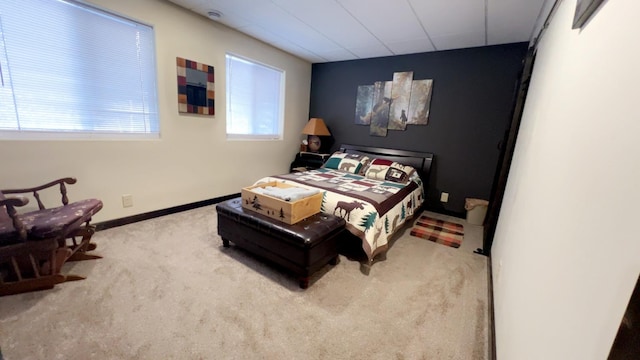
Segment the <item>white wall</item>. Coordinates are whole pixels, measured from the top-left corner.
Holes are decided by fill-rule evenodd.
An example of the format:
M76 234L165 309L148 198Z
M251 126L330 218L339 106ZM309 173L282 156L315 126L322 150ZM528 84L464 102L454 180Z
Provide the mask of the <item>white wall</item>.
M637 224L640 219L640 30L638 23L640 4L637 0L608 0L583 30L571 30L576 0L563 0L540 44L509 179L492 250L492 259L495 303L497 359L606 359L640 270L640 238Z
M156 141L0 141L0 189L33 186L61 177L72 176L78 178L78 183L68 189L72 200L90 197L101 198L105 208L94 217L94 221L103 221L232 194L263 176L286 172L299 147L300 133L308 118L311 72L311 64L166 1L148 0L94 0L96 5L139 20L154 26L156 39L159 104L162 138ZM229 51L286 70L285 128L283 141L226 141L225 136L225 53ZM181 57L215 66L216 83L216 117L178 114L177 103L176 57ZM125 209L121 205L121 194L133 194L134 207Z

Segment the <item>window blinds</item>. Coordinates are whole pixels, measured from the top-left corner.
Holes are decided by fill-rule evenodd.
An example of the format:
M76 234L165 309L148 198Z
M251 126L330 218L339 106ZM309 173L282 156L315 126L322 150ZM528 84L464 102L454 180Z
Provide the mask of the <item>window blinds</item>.
M227 83L227 138L249 138L282 139L282 111L284 98L283 83L284 72L279 70L232 55L226 54Z
M0 4L0 61L2 80L0 91L0 131L55 131L89 133L126 134L159 134L157 103L154 35L152 27L86 5L70 1L34 0L3 0Z

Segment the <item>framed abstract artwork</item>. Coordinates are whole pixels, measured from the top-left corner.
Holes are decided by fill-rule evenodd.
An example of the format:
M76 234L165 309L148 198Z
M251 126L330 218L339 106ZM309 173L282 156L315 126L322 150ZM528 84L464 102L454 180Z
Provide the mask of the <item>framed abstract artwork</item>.
M178 57L176 58L177 68L178 96L178 108L180 113L190 113L206 115L215 115L215 87L214 68L215 67Z
M598 8L605 0L577 0L576 10L575 13L572 28L573 29L581 28L589 19Z

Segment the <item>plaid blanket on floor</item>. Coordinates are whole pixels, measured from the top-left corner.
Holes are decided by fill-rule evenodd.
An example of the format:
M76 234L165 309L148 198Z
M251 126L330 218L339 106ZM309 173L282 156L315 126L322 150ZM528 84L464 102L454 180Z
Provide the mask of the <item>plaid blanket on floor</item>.
M463 225L436 219L423 215L416 222L410 233L410 235L422 238L445 245L456 248L460 247L464 234L464 230Z

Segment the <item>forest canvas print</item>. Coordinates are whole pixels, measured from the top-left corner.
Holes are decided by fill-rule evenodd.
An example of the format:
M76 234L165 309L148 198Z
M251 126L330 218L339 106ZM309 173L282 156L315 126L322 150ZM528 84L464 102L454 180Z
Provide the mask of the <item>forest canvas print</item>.
M389 111L391 100L392 81L380 81L374 83L373 102L373 108L371 114L370 135L383 137L387 135L387 130L389 119Z
M370 136L386 136L388 130L406 130L406 125L427 125L429 117L433 87L433 79L413 80L413 71L397 72L393 74L393 81L378 81L371 85L360 85L357 89L354 123L360 125L370 125Z
M433 80L429 79L427 80L418 80L412 82L411 97L409 107L407 124L422 125L427 125L428 123L429 114L431 99Z
M408 118L407 116L412 88L413 72L396 72L393 76L391 95L390 111L389 118L388 129L393 130L405 130Z
M373 107L373 97L374 85L362 85L358 87L356 103L355 123L362 125L370 125L371 121L371 114Z

